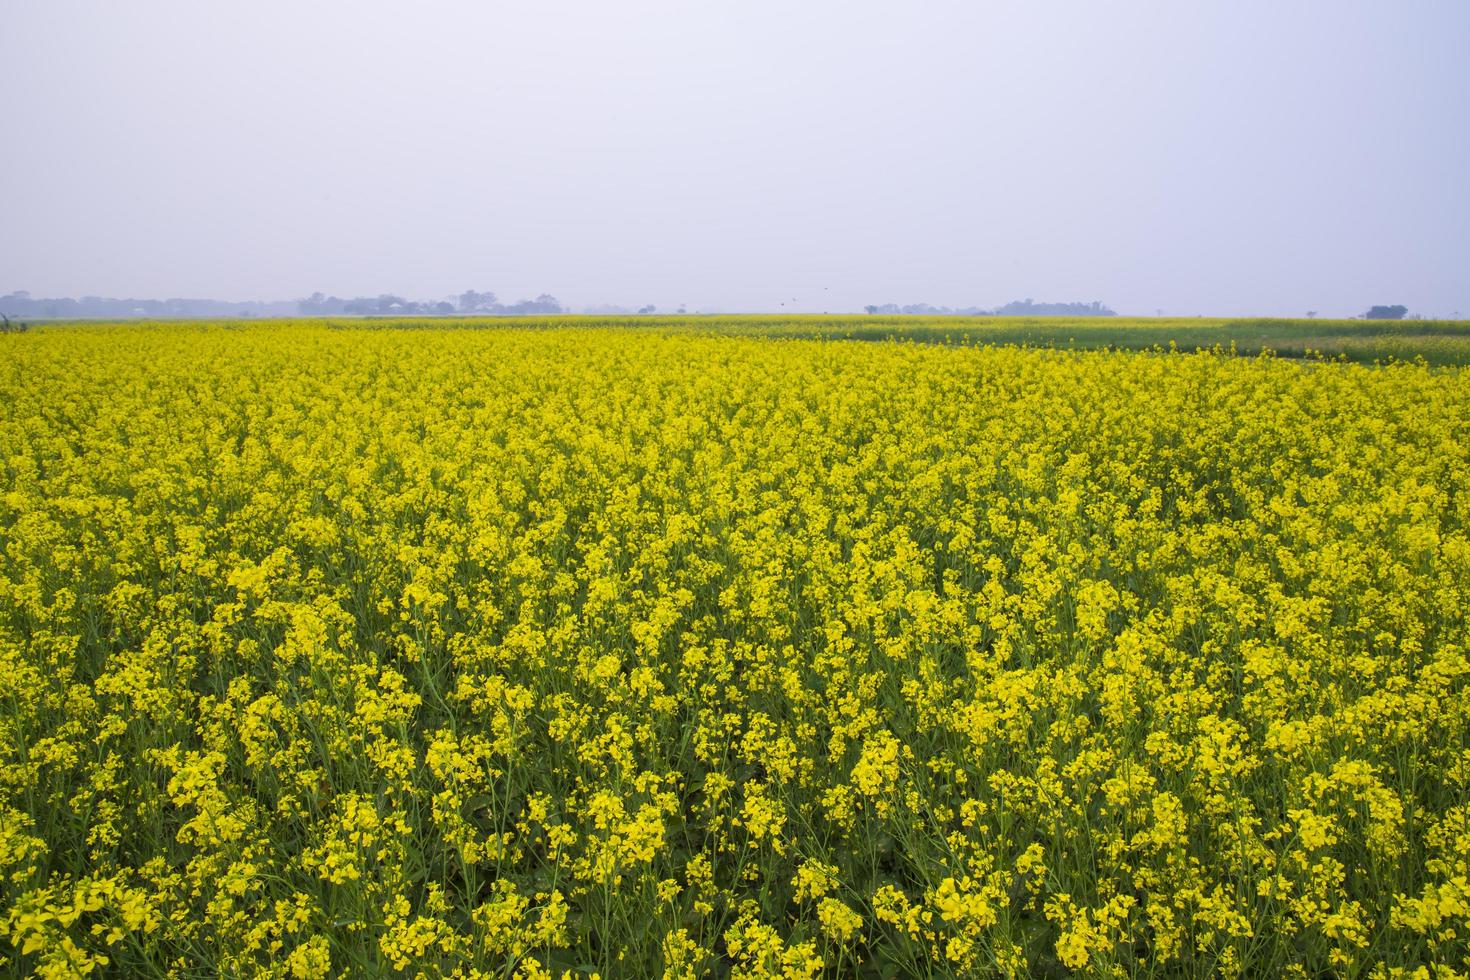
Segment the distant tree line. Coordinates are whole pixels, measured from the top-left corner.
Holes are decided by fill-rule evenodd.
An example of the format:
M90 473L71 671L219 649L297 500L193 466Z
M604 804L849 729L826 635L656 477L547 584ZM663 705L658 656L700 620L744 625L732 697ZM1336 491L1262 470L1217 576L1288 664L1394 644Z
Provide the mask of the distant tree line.
M1407 313L1407 308L1402 305L1375 305L1363 314L1365 319L1378 319L1399 320L1404 318Z
M233 302L204 299L174 298L164 300L86 296L79 298L33 298L27 291L17 291L0 297L0 312L14 316L57 318L111 317L121 318L137 316L158 317L225 317L248 316L286 316L295 313L295 304L287 301L269 302Z
M554 296L542 294L533 300L522 300L509 304L500 304L494 292L467 290L452 300L416 301L392 294L345 299L316 292L296 304L299 313L310 315L522 315L557 314L566 312Z
M86 296L79 298L34 298L24 290L0 296L0 313L13 317L71 318L184 317L276 317L298 315L450 315L455 314L510 315L556 314L566 312L555 297L546 294L509 304L499 304L494 293L469 290L455 297L437 301L416 301L392 294L344 299L317 292L304 299L289 301L247 301L237 302L203 299L172 298L164 300Z
M0 297L0 314L10 318L126 318L130 317L179 318L322 316L340 315L415 316L438 315L545 315L571 312L548 293L511 303L501 303L494 292L470 290L441 300L412 300L393 294L343 299L317 292L295 301L225 301L208 299L172 298L164 300L86 296L79 298L33 298L28 291L19 290ZM1027 298L996 308L934 306L926 303L868 305L862 309L872 315L965 316L1116 316L1116 312L1099 302L1039 303ZM1360 318L1374 320L1403 320L1409 310L1401 305L1373 305ZM650 304L635 309L612 305L591 307L583 311L590 314L656 314L656 307ZM1307 318L1315 318L1317 311L1308 311ZM675 312L682 315L686 310L681 306Z
M1029 299L1014 301L994 309L974 307L952 308L921 303L905 305L889 304L864 306L865 313L877 315L925 315L934 316L947 315L970 316L1116 316L1116 312L1097 301L1090 303L1037 303Z

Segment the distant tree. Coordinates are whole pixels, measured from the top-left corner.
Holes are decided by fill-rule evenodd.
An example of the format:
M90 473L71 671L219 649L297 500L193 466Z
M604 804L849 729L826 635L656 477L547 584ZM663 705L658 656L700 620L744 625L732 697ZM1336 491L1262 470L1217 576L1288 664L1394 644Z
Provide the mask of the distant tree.
M551 314L559 314L565 312L555 297L548 294L542 294L533 300L521 300L512 304L495 306L493 310L494 313L521 316Z
M298 312L309 315L325 315L342 312L343 301L334 296L329 297L318 291L306 298L297 301Z
M1058 302L1047 302L1037 303L1029 299L1011 302L994 311L996 315L1007 316L1116 316L1114 311L1099 301L1089 303L1077 302L1062 303Z
M1404 305L1393 305L1389 306L1374 305L1364 315L1364 319L1389 320L1402 320L1408 311Z
M922 303L899 305L893 303L863 306L864 312L870 315L972 316L1004 316L1025 317L1048 316L1115 316L1115 312L1100 302L1039 302L1028 299L1013 301L997 309L970 306L955 308Z
M1311 311L1307 311L1306 316L1309 319L1314 319L1317 315L1317 311L1313 310Z
M656 313L656 306L649 304L639 309L637 314L646 315Z
M32 300L28 291L19 290L0 297L0 306L7 312L14 312L18 315L37 312L36 308L42 304Z
M464 313L487 312L494 312L497 302L496 294L490 291L480 292L468 290L459 296L459 311Z

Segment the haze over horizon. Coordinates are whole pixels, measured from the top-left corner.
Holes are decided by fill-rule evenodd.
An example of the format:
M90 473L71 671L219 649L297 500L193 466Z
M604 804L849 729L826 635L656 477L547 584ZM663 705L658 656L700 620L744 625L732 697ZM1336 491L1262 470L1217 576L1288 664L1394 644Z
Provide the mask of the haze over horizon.
M1426 316L1470 315L1470 5L1456 0L1206 3L893 4L432 3L408 9L384 3L210 5L19 0L0 13L4 153L0 153L0 294L278 300L323 293L431 298L488 288L507 301L550 292L571 309L600 304L734 311L853 312L870 303L998 306L1010 300L1101 301L1123 314L1348 315L1395 302Z

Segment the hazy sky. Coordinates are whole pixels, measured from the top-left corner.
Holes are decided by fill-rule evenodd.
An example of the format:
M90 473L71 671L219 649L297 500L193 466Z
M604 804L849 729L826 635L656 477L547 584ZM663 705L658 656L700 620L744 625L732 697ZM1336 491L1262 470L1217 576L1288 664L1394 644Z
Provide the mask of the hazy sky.
M510 301L548 291L573 307L596 303L733 310L854 310L869 302L996 305L1012 299L1099 300L1131 313L1357 313L1372 303L1403 303L1427 314L1470 313L1470 3L1465 0L1222 0L1207 2L632 2L77 2L0 0L0 293L257 299L392 292L428 299L476 287Z

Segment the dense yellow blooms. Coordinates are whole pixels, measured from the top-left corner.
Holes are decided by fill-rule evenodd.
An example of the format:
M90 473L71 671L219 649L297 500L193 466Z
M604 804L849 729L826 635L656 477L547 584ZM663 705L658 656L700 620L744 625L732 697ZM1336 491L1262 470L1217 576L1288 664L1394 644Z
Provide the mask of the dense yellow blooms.
M577 329L345 329L296 324L44 329L0 338L0 974L149 976L702 977L1149 975L1449 977L1470 974L1470 381L1461 370L1168 353L1095 353Z

